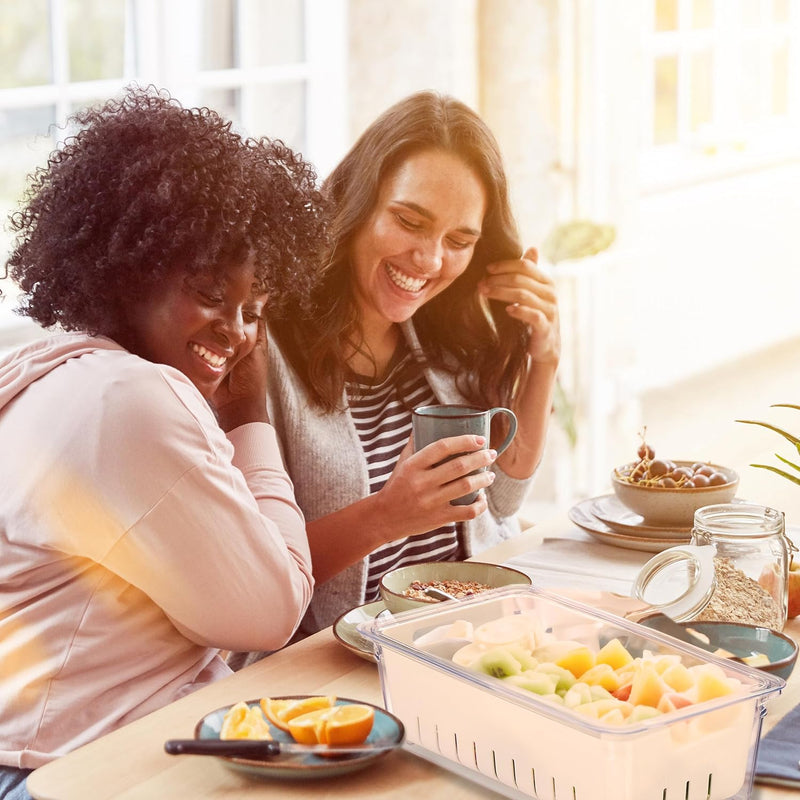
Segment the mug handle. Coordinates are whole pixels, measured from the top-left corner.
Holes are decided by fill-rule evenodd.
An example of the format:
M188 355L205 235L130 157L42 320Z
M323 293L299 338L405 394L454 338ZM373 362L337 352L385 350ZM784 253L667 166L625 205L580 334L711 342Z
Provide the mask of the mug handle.
M509 430L504 440L496 449L498 456L509 446L515 435L517 430L517 418L512 410L502 407L496 407L489 410L490 418L489 416L490 423L495 414L500 413L507 415L509 422Z

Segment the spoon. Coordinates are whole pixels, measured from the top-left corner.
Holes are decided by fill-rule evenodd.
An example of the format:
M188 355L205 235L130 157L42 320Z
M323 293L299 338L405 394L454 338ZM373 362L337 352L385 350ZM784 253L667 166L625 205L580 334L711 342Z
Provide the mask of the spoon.
M648 613L640 611L626 613L625 617L632 621L647 625L647 619L654 622L653 628L667 634L705 650L715 655L727 658L733 662L746 663L743 659L724 649L704 635L697 632L687 626L677 623L668 616L662 613Z
M453 595L445 591L432 586L428 586L423 590L425 595L440 601L451 600L458 601L459 598L457 598Z

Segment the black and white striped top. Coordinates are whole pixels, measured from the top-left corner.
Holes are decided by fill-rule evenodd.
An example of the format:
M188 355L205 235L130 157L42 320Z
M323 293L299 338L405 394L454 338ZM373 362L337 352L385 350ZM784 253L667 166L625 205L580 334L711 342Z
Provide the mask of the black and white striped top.
M400 453L411 435L411 408L438 402L420 370L413 379L405 379L398 387L396 378L407 366L412 356L406 352L378 385L355 376L347 385L349 407L368 465L370 493L375 493L384 486L395 466ZM391 569L409 564L430 561L447 561L460 560L463 556L456 524L452 523L431 531L397 540L381 546L368 556L367 580L364 603L379 599L379 579Z

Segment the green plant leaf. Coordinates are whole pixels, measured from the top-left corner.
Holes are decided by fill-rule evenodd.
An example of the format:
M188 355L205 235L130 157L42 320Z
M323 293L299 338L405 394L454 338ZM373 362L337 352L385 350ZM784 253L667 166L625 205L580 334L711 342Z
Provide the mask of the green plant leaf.
M576 413L574 405L571 403L561 382L557 378L555 386L553 402L553 408L557 421L564 431L571 449L574 449L577 443L577 434Z
M800 439L792 434L772 424L760 421L746 420L736 420L736 422L761 426L771 430L781 435L795 446L800 454Z
M781 461L791 467L796 471L800 472L800 465L798 465L781 456L782 455L775 453L776 457Z
M777 467L759 464L752 464L749 466L765 469L773 472L791 481L796 484L800 485L800 477L792 475L785 471Z

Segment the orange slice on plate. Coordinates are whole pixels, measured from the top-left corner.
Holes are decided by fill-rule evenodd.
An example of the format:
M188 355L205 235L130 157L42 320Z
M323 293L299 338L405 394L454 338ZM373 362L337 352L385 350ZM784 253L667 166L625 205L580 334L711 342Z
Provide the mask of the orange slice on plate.
M260 706L269 721L281 730L290 731L288 722L297 717L316 710L329 710L336 702L336 696L310 696L303 698L275 699L271 698L261 698Z
M354 745L363 743L371 732L374 721L374 711L372 707L358 704L346 704L325 708L321 708L293 718L289 723L289 731L295 740L303 744Z
M220 739L247 739L268 740L272 738L269 726L259 706L250 706L243 701L234 705L225 713L220 732Z

